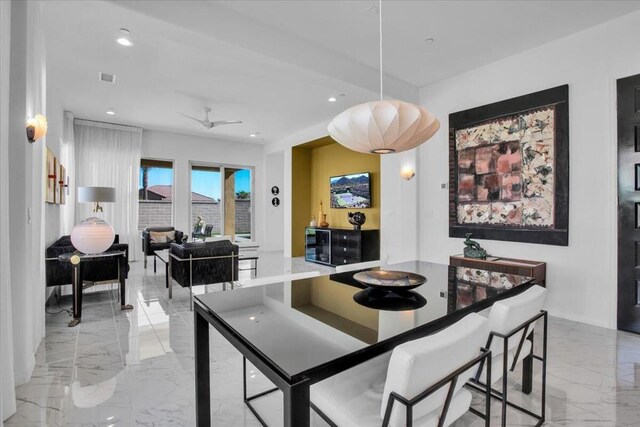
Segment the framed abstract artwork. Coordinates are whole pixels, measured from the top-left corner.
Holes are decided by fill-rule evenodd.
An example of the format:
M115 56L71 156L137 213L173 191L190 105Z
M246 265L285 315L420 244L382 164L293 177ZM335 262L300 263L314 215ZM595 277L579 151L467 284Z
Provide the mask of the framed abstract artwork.
M45 177L46 182L45 191L45 203L56 204L56 192L59 192L59 186L57 182L56 159L52 151L47 147L46 150Z
M455 113L449 115L450 190L449 219L449 237L462 237L472 232L473 238L524 242L568 246L569 190L569 166L568 85L558 87Z

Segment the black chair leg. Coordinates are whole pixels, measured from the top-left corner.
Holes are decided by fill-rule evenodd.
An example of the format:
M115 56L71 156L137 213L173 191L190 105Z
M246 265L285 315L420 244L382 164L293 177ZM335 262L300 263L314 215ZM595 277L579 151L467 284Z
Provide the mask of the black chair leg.
M531 394L533 386L533 344L534 346L533 332L526 338L531 342L531 350L529 354L523 359L522 384L522 389L523 393L527 394Z

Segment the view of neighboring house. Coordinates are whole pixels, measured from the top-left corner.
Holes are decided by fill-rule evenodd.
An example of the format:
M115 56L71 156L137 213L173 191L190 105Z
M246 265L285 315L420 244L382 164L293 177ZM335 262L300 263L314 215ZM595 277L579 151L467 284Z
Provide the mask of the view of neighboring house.
M138 228L142 230L147 227L162 226L173 223L172 219L173 213L173 187L169 185L153 185L145 189L139 188L139 201ZM198 216L202 217L206 224L213 224L213 230L220 230L221 225L222 211L220 200L191 191L191 218L193 224ZM251 206L250 193L243 191L236 194L235 213L236 234L250 233L251 227Z
M171 202L173 198L173 189L171 185L154 185L147 188L146 193L144 189L139 189L139 200L144 201L160 201ZM220 201L193 191L191 193L191 200L197 202L217 203Z

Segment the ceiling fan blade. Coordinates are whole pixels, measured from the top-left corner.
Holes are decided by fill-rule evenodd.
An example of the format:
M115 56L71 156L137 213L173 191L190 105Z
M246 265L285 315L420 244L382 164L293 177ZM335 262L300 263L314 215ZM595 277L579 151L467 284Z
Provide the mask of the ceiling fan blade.
M231 121L226 120L222 121L216 121L212 122L213 126L217 126L231 124L237 124L244 123L241 121Z
M212 123L211 122L207 120L207 121L196 118L180 112L178 113L180 114L195 121L199 123L203 126L206 127L212 127Z

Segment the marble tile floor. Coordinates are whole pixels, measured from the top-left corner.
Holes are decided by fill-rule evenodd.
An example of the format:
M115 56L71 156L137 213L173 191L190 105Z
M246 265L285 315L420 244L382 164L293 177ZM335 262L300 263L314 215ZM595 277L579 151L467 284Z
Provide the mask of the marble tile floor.
M30 382L17 388L18 410L5 424L13 426L191 426L195 423L194 388L193 315L189 309L188 290L175 286L173 299L168 300L164 282L164 272L153 273L153 268L144 270L141 262L134 262L128 283L127 301L135 306L132 311L120 311L116 287L103 286L85 293L82 324L75 328L66 327L69 317L64 313L47 315L47 334L38 351L37 364ZM547 411L547 426L640 426L640 336L595 327L550 317ZM242 401L242 356L212 329L212 406L213 426L256 426L260 425ZM253 402L270 426L282 425L281 393L274 393ZM516 401L539 408L540 381L535 382L532 396L524 396L518 392L520 372L510 375L510 396ZM269 382L254 367L248 367L249 392L254 393L270 387ZM534 420L509 408L508 426L530 426L535 424ZM455 423L456 427L485 425L469 413ZM195 293L222 291L221 285L195 286ZM292 265L292 272L311 267L291 259L282 265ZM499 425L499 405L495 401L492 406L492 425ZM313 425L326 425L314 414ZM477 396L473 403L482 409L482 399ZM62 307L70 307L70 299L62 298ZM280 265L277 255L273 254L272 264Z

